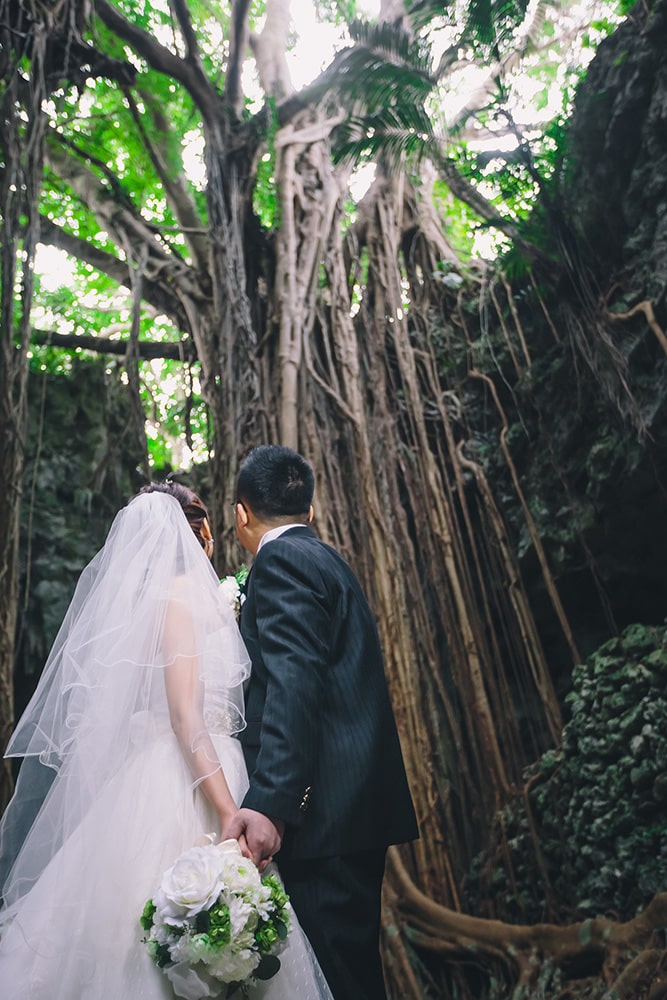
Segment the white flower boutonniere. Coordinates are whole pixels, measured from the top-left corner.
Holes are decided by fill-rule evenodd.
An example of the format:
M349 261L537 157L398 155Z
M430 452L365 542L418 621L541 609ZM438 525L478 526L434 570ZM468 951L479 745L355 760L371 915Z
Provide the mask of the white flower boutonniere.
M238 622L242 605L245 599L244 587L250 571L244 563L235 574L225 576L220 583L220 588L234 611L236 617Z

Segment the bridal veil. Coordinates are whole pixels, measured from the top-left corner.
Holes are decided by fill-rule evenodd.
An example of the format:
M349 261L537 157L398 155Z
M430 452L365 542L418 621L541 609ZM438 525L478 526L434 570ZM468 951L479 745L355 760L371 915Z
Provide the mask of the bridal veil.
M29 891L47 865L82 821L104 788L162 733L170 731L178 715L183 753L192 774L192 788L220 766L211 739L217 734L229 735L243 728L243 682L249 674L249 661L230 605L220 591L216 574L188 523L179 502L167 493L155 492L137 495L117 514L103 548L83 572L37 688L10 741L6 756L25 758L13 798L0 825L0 853L8 853L12 841L22 843L3 887L5 914ZM31 807L36 773L51 774L52 781L34 821ZM180 674L178 705L169 700L170 677ZM114 827L122 830L122 817L113 816Z

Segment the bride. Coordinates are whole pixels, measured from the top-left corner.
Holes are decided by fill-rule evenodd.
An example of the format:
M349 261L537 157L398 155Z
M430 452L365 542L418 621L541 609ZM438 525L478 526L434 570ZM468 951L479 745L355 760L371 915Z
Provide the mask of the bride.
M0 856L20 832L22 844L5 881L0 923L0 993L21 1000L174 1000L171 982L149 957L139 921L145 902L155 893L162 875L177 857L212 832L221 837L249 785L241 747L233 735L243 728L243 684L251 668L230 604L222 595L210 561L213 545L206 509L200 499L183 485L172 483L147 486L116 516L104 547L83 572L36 691L10 741L7 755L25 758L14 796L0 824ZM248 996L263 1000L332 998L305 936L295 919L277 976L252 988ZM29 829L20 829L34 794L34 772L53 774L50 787Z

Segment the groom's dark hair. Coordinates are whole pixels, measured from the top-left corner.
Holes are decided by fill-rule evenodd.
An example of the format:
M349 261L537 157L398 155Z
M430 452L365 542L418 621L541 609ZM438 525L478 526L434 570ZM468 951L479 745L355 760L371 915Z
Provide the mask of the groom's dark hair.
M240 468L237 485L237 497L240 502L245 501L256 516L264 520L280 519L290 516L307 517L312 501L314 489L314 475L310 464L298 453L287 447L275 445L255 447L247 456Z

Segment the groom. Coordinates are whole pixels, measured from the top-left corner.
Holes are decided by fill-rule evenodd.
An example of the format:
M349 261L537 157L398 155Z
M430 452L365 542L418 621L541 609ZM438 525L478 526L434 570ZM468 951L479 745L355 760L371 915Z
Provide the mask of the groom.
M383 1000L386 996L379 953L380 899L387 845L416 839L418 832L388 692L375 621L358 582L345 560L311 531L314 479L311 467L301 455L283 446L262 446L251 451L240 469L235 510L237 535L242 545L255 557L241 616L241 631L253 663L246 698L246 728L241 737L250 779L250 789L225 836L244 835L257 864L280 851L279 868L301 925L308 936L336 1000Z

